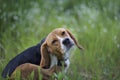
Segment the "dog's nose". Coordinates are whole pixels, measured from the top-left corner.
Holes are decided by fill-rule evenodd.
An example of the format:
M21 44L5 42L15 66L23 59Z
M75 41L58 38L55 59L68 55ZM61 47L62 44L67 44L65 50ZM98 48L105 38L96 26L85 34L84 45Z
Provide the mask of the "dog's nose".
M70 44L70 42L69 38L65 38L67 39L63 40L63 44L66 45Z

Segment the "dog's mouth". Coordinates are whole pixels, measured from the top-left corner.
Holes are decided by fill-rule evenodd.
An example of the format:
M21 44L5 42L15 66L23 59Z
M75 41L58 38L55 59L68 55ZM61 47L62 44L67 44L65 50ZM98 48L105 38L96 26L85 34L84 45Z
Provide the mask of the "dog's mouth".
M68 44L67 43L66 48L68 52L72 47L74 44L72 43Z

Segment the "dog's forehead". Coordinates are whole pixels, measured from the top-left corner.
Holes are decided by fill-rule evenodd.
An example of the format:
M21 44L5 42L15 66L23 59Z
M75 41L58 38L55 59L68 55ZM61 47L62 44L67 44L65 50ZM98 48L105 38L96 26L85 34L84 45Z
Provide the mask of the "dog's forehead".
M55 29L50 33L54 34L58 34L58 35L63 31L67 31L63 28L58 28L56 29Z
M48 45L51 45L51 42L55 40L60 40L60 38L64 38L65 36L63 36L61 35L62 32L67 30L63 28L57 28L57 29L55 29L51 33L48 34L48 36L46 37L46 41L45 41ZM67 36L67 35L66 36Z
M57 36L61 37L61 32L66 31L64 28L58 28L52 31L52 32L48 34L47 39L50 40L57 38L59 37Z
M56 35L52 33L47 36L47 41L50 41L56 38Z

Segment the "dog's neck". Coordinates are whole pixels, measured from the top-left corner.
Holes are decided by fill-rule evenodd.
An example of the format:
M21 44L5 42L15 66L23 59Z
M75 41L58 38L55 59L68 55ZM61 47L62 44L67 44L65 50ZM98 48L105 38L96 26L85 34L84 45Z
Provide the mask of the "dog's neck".
M69 68L69 65L70 65L70 61L69 61L69 58L63 61L58 60L57 57L55 55L50 54L50 58L51 58L51 65L50 66L51 69L54 65L58 65L58 66L64 66L64 71L66 73L68 68ZM63 63L63 64L62 63ZM65 66L64 65L65 65Z
M69 67L70 63L69 59L68 59L64 61L62 61L58 60L58 66L62 66L64 69L65 74L66 73Z

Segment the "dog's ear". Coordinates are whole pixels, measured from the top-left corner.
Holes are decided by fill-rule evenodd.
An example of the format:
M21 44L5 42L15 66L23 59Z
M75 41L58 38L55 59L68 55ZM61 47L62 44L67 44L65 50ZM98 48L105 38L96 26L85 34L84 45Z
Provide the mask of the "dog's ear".
M41 49L41 59L40 66L43 68L49 68L50 64L50 55L47 48L47 44L44 42L42 45L40 51Z
M84 50L84 48L80 45L76 39L69 30L66 29L66 30L69 35L73 40L76 45L79 49Z

